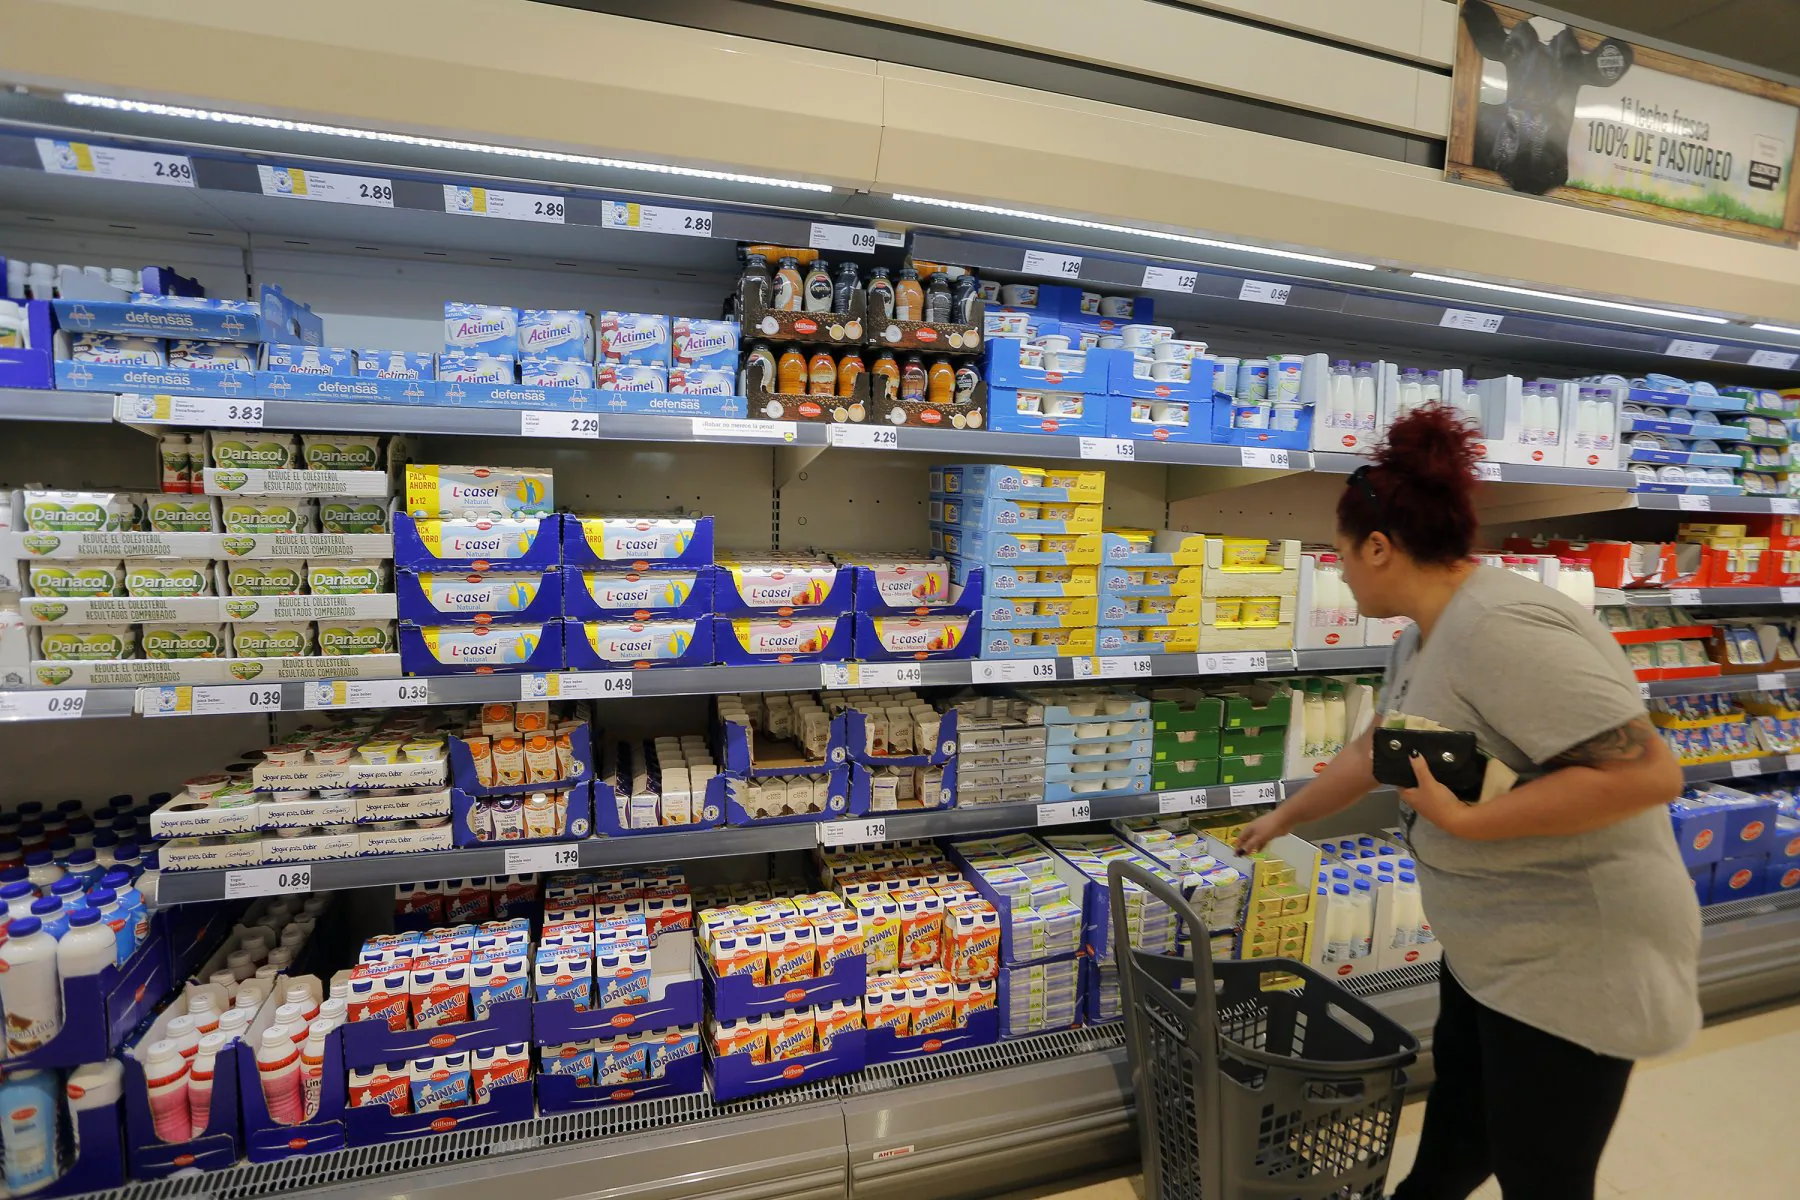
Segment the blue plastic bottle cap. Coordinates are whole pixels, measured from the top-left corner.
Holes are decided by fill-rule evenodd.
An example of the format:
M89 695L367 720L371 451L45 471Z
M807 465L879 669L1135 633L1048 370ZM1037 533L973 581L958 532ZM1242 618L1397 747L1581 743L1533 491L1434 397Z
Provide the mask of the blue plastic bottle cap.
M89 892L87 898L89 907L100 909L115 902L117 897L113 889L101 887Z
M1400 876L1400 881L1408 883L1416 883L1416 875L1410 872L1402 872Z
M97 922L101 915L97 910L91 908L83 907L72 910L69 915L69 919L72 926L84 926Z
M33 915L14 919L8 927L8 939L15 939L28 937L39 932L42 926L41 920Z
M28 868L43 865L50 865L52 861L52 855L47 849L28 853L25 857L25 863Z
M1375 844L1372 836L1362 836L1357 839L1357 845L1371 847Z
M1347 880L1349 877L1349 869L1342 867L1337 867L1332 870L1332 875L1334 879Z
M1369 880L1365 879L1360 879L1355 882L1355 888L1360 891L1368 891L1372 890L1372 886Z
M61 899L52 896L40 898L34 901L31 907L31 911L33 915L50 914L60 912L63 908Z
M1333 892L1335 895L1348 896L1350 892L1348 885L1344 884L1338 884L1333 886Z
M66 876L54 883L51 888L51 895L59 897L83 890L83 881L73 876Z

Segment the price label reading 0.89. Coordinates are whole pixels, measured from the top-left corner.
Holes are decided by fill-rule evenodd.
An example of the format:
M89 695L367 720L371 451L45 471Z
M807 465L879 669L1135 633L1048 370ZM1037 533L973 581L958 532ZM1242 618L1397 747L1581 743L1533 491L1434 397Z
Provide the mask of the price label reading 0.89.
M227 871L223 898L227 900L262 896L306 893L312 891L312 864L291 866Z

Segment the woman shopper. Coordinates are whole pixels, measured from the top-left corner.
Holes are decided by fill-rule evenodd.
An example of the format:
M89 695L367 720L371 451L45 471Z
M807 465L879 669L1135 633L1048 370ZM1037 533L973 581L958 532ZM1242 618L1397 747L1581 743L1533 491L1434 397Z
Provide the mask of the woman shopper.
M1376 727L1406 715L1476 735L1478 749L1519 774L1513 789L1478 805L1465 804L1433 778L1423 758L1410 759L1418 785L1399 791L1426 909L1444 953L1433 1053L1435 1072L1416 1161L1393 1200L1462 1200L1495 1174L1507 1200L1591 1200L1600 1156L1617 1115L1634 1060L1675 1051L1697 1031L1698 907L1664 807L1683 786L1679 766L1650 723L1626 657L1595 618L1561 593L1506 570L1473 564L1475 437L1451 410L1433 405L1396 420L1371 464L1354 473L1337 503L1337 546L1346 580L1364 616L1412 618L1389 661ZM1367 732L1333 759L1310 785L1242 831L1239 848L1252 851L1299 825L1343 810L1376 786Z

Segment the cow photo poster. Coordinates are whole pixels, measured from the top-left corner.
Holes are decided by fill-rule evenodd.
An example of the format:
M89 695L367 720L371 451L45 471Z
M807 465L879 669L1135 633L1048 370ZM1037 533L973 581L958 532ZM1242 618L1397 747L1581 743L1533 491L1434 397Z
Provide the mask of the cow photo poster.
M1446 170L1452 179L1793 246L1800 234L1800 188L1794 185L1795 147L1800 135L1800 89L1568 25L1486 0L1462 0L1454 78L1454 106Z

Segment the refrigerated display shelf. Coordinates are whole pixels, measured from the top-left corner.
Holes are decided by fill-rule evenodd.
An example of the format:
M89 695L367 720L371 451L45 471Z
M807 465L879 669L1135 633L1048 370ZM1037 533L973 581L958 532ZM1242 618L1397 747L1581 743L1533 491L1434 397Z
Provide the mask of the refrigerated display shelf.
M1793 770L1800 770L1800 755L1777 755L1683 766L1684 779L1689 783L1730 780L1736 778L1750 778Z
M1689 495L1665 493L1638 493L1633 495L1634 507L1644 510L1692 512L1715 512L1753 514L1800 514L1800 499L1780 497L1715 495Z
M1678 605L1688 607L1763 606L1786 604L1800 604L1800 587L1752 586L1685 589L1601 589L1596 594L1596 605L1604 607L1622 606L1635 607L1666 607Z
M457 878L547 870L623 866L808 850L818 845L944 837L1069 825L1080 822L1277 803L1309 780L1297 779L1259 784L1228 785L1083 801L978 805L929 811L875 813L838 822L807 822L655 832L608 838L593 838L528 845L478 847L239 868L162 872L158 886L159 903L178 904L254 894L249 888L268 884L267 871L306 872L304 892L391 886L421 879ZM561 861L552 855L574 849L577 861ZM879 831L870 831L868 821L883 822Z
M109 423L113 420L114 398L111 394L83 392L64 392L17 388L0 388L0 420L44 421L86 423Z
M1390 653L1385 647L1254 651L1111 656L1107 659L965 660L926 663L718 666L615 672L573 672L413 677L404 682L426 684L426 698L395 697L396 680L355 680L375 695L367 704L340 698L332 680L253 685L193 685L187 704L162 703L165 693L182 686L57 688L0 691L0 722L143 715L160 718L224 713L325 711L404 705L463 705L525 699L613 699L888 686L1044 685L1054 683L1127 683L1131 681L1294 672L1333 672L1381 669Z

